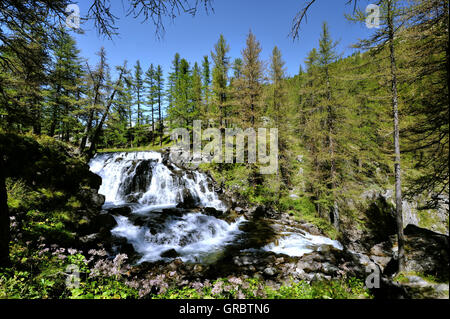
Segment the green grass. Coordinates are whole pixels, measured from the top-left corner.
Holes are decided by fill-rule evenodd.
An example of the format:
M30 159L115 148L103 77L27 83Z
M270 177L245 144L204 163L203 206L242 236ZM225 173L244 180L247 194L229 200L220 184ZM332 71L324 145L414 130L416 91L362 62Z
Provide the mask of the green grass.
M433 275L425 274L418 272L400 272L402 273L398 273L394 278L394 281L396 281L400 283L409 283L409 281L408 277L411 276L416 276L421 278L431 284L438 284L443 282L441 281L440 281L435 277Z
M446 224L443 224L439 219L436 212L435 212L431 210L418 210L417 214L419 221L419 226L423 228L430 229L434 228L431 226L435 226L437 230L443 233L448 232L448 218Z

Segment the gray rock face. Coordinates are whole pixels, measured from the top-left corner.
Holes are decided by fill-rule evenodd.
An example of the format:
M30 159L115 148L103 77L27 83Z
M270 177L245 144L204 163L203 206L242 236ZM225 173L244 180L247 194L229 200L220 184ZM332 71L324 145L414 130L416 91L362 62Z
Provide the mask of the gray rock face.
M406 260L406 271L412 271L414 272L432 276L440 280L447 281L449 280L449 237L445 235L439 234L413 225L409 225L405 228L406 246L405 252Z
M411 275L413 276L405 276L404 281L400 283L396 283L402 288L405 299L406 298L417 299L449 299L449 288L448 284L441 284L429 282L418 276Z
M428 201L430 200L430 197L419 196L407 201L408 200L403 200L402 205L404 227L410 224L429 229L433 231L449 235L449 201L448 196L440 195L433 201L436 203L436 207L429 207ZM375 189L371 189L365 191L360 198L369 203L376 203L379 207L380 200L384 201L387 205L386 209L393 209L395 206L395 201L393 189L388 189L383 192ZM428 223L422 220L421 214L427 216L433 220L433 223Z

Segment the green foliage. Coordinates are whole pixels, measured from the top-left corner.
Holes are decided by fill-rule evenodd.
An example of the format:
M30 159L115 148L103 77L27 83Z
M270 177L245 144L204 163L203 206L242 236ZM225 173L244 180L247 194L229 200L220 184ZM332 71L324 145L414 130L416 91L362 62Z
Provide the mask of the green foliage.
M429 274L425 274L418 272L399 272L401 273L397 273L393 279L393 280L398 282L401 283L409 283L410 281L408 277L411 276L416 276L421 278L431 284L437 284L442 283L442 280L437 279L435 276Z
M138 295L136 290L127 286L121 276L109 276L105 275L95 276L88 276L93 270L89 267L84 255L80 253L65 255L59 255L52 254L47 250L29 249L28 247L15 244L12 248L11 254L13 263L16 267L0 269L0 298L17 299L67 298L80 299L116 299L137 298ZM67 275L70 274L65 272L68 265L75 265L79 267L80 275L79 287L75 287L71 288L66 285Z
M135 299L138 295L137 291L131 288L124 283L120 281L113 277L103 277L97 280L90 280L80 283L80 287L78 288L71 289L71 294L68 298L75 299Z
M295 282L293 281L289 284L284 284L276 290L261 280L256 278L249 278L244 280L237 278L230 279L226 278L221 278L208 285L204 285L200 288L193 288L189 286L181 288L167 290L164 294L154 295L153 298L162 299L262 299L260 298L269 299L352 299L371 298L371 296L361 280L350 278L347 280L317 281L310 284L304 281Z

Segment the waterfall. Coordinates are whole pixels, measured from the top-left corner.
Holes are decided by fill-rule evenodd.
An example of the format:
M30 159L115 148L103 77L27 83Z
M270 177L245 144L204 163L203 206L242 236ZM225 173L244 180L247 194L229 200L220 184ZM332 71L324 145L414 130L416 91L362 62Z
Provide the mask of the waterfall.
M188 200L192 200L200 207L212 207L218 210L225 211L226 207L212 189L211 182L206 175L196 171L190 172L184 172L172 164L176 168L172 170L163 164L161 154L157 152L126 152L121 153L111 153L97 154L89 163L91 171L102 177L102 183L98 193L105 195L105 207L127 204L134 204L136 209L149 210L165 207L173 207Z
M184 261L193 262L215 262L229 245L238 246L240 252L245 253L248 238L264 238L263 228L256 234L250 234L241 230L241 226L248 222L241 216L232 223L202 213L200 208L213 207L220 215L228 209L214 190L212 181L208 176L198 171L182 169L169 162L164 162L160 152L123 152L97 154L89 163L90 170L102 178L102 183L98 192L105 196L104 210L109 210L124 206L130 207L131 213L126 216L114 215L118 225L110 231L114 236L126 238L141 257L140 262L148 261L152 262L160 260L168 261L174 258L180 258ZM262 247L256 248L256 251L299 256L315 250L320 250L323 245L330 245L342 250L340 243L325 237L312 235L295 229L288 229L284 225L284 231L278 234L278 239ZM278 221L272 221L275 225Z
M91 171L102 177L102 183L98 192L105 195L105 209L126 205L132 207L132 216L115 216L118 225L112 231L113 235L125 238L142 257L140 261L170 260L165 255L169 252L179 257L184 261L200 261L224 247L240 232L238 226L244 221L242 217L231 223L197 212L187 212L181 216L168 214L162 209L171 208L189 201L197 207L211 207L224 212L227 208L213 189L211 181L206 175L197 171L185 171L171 164L170 168L164 164L160 153L156 152L98 153L89 163ZM137 219L145 221L139 225L134 225Z

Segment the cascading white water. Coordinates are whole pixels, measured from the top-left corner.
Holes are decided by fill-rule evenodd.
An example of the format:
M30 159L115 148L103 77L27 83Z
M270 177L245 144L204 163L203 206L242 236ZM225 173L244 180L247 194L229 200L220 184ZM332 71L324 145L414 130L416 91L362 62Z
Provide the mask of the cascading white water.
M239 218L236 222L229 224L224 221L199 213L189 213L178 218L170 217L160 226L160 231L153 235L148 227L134 226L126 217L120 216L117 218L118 226L112 231L114 235L125 237L133 246L136 251L142 255L141 261L150 261L165 260L172 259L169 257L164 257L164 253L173 250L184 261L198 262L203 261L210 255L218 251L232 241L236 234L240 232L238 226L245 219Z
M172 171L162 163L161 154L157 152L124 152L122 153L113 153L97 154L90 162L90 170L103 178L99 193L105 195L105 206L120 205L127 203L138 204L140 210L148 210L174 206L185 200L187 190L200 207L211 207L223 211L227 209L215 192L210 190L209 182L207 176L196 171L191 174L183 173L179 170Z
M341 250L343 249L342 245L337 241L321 236L316 236L306 233L305 234L292 232L290 232L283 234L284 236L279 239L277 244L271 243L263 247L262 249L267 251L271 251L278 254L285 254L291 256L296 256L298 257L316 250L320 250L323 245L329 245Z
M105 195L105 208L123 205L131 205L133 216L161 217L165 212L154 212L165 208L174 207L185 200L187 196L196 202L197 207L210 207L223 211L227 208L213 190L207 176L197 171L189 172L184 172L172 164L172 170L162 163L161 154L156 152L131 152L129 153L115 153L97 154L89 163L91 171L102 177L102 184L98 192ZM135 226L131 219L124 216L115 216L118 226L111 231L114 235L126 238L138 253L142 255L141 261L155 261L168 258L163 257L165 252L175 250L178 256L185 261L197 261L226 245L240 232L238 226L245 220L241 218L232 223L199 213L190 212L182 216L166 215L161 223L155 222L150 218L145 225Z
M224 212L227 208L214 190L210 179L203 172L182 170L171 163L166 166L159 152L124 152L97 154L89 163L91 171L102 177L102 183L98 193L105 195L105 209L126 205L132 208L131 216L115 216L118 225L111 231L114 235L125 238L142 257L140 262L147 261L168 260L176 256L185 261L202 262L214 259L225 247L242 234L238 227L247 220L242 217L231 223L197 212L186 210L180 214L162 210L189 201L190 207L211 207ZM340 243L327 238L287 229L277 243L269 243L260 250L293 256L300 256L315 250L320 250L323 245L330 245L342 250Z
M145 160L154 161L157 163L161 163L161 154L156 152L122 152L120 153L110 153L96 154L94 158L90 161L89 165L92 172L98 175L102 178L102 183L99 190L99 193L105 195L105 204L122 204L125 202L125 198L120 194L119 189L126 177L134 174L133 169L130 173L129 169L139 161Z

